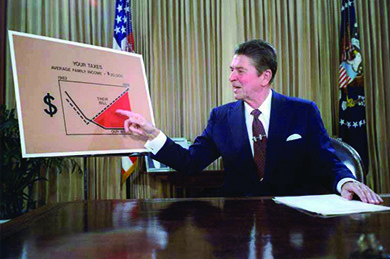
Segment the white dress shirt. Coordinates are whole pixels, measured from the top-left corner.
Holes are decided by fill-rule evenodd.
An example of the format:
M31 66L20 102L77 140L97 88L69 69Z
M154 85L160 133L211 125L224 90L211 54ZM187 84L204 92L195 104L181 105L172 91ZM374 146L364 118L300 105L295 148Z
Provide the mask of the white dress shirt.
M259 119L263 125L266 135L268 138L268 134L270 119L271 109L272 91L270 91L270 92L260 107L256 108L261 112ZM251 113L254 109L249 105L245 102L244 101L245 113L245 121L249 138L252 154L254 157L253 138L252 140L253 132L252 126L254 117Z

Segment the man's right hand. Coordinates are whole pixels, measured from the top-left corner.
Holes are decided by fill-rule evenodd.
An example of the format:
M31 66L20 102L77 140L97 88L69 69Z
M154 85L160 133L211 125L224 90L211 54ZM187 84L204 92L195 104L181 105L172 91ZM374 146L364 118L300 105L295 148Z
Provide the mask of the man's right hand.
M117 109L116 113L127 117L129 118L124 121L124 129L126 133L134 134L134 135L146 138L149 140L153 140L160 132L160 130L158 129L145 119L142 115L126 110Z

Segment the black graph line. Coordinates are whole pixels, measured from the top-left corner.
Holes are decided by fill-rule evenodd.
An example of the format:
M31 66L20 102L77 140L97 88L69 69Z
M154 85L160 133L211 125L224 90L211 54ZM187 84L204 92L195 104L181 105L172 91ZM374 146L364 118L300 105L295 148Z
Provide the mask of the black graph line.
M77 106L72 102L68 99L65 100L68 102L68 103L73 109L80 117L87 126L90 122ZM65 92L68 96L69 97L68 93L66 92Z
M82 111L68 93L66 90L65 93L69 99L70 100L66 99L71 106L76 112L84 121L85 123L85 120L89 122L94 124L99 127L106 130L122 130L125 128L113 128L105 127L88 118ZM71 103L73 103L74 107L73 107Z
M122 85L105 84L101 83L96 83L80 81L69 80L65 80L61 79L57 81L60 83L61 82L78 83L85 84L95 85L104 86L117 87L121 88L125 87L129 87L129 85L130 84L126 83Z
M129 88L128 88L116 98L108 105L99 112L98 113L98 114L93 117L92 120L96 119L99 116L110 107L120 98L126 93L129 91Z

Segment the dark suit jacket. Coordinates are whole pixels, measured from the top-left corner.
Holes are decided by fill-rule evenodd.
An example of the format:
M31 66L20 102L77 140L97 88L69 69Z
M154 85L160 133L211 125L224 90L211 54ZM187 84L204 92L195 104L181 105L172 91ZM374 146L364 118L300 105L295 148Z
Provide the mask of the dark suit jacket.
M266 161L264 176L264 180L260 182L257 173L246 128L243 101L232 102L213 109L206 128L201 136L197 137L193 145L187 151L168 138L162 149L153 157L171 167L186 174L191 174L199 172L222 155L224 169L226 173L224 185L220 195L225 196L259 196L292 195L315 194L319 184L331 192L336 192L336 186L339 180L346 177L355 178L352 174L340 161L335 155L318 109L314 103L306 100L284 96L274 91L272 96L271 115L267 142ZM286 141L291 134L299 134L302 138L291 141Z

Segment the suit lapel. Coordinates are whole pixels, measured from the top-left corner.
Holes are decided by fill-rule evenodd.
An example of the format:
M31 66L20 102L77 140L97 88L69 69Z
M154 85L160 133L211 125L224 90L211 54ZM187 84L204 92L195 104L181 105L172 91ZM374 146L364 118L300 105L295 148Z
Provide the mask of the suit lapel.
M244 105L243 101L239 101L235 103L235 104L230 110L228 117L228 123L235 149L240 151L241 152L245 152L245 155L250 154L251 154L250 144L249 142L245 121L244 109Z
M239 166L243 170L240 170L242 176L248 179L253 182L255 182L258 180L257 171L256 165L254 161L248 135L248 131L246 127L245 118L245 109L243 101L238 101L230 110L228 116L228 123L232 139L233 146L231 147L238 151L237 154L238 154L237 161L239 161Z
M270 175L276 166L282 148L285 144L286 139L289 127L291 123L293 116L293 107L291 107L291 104L286 97L273 91L271 107L270 123L268 132L266 160L265 173L265 179L269 178Z
M244 111L245 110L243 101L238 101L230 110L228 116L228 124L232 139L232 148L237 151L238 156L236 159L240 162L238 166L244 169L239 171L243 173L242 176L247 178L252 181L256 181L257 177L257 170L254 162L246 127Z

